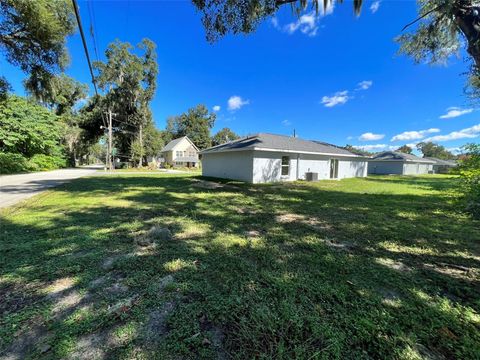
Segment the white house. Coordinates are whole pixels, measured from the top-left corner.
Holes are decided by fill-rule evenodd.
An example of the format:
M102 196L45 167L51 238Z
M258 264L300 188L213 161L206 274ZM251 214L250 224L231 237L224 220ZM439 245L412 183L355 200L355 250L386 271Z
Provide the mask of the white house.
M198 154L199 150L193 142L186 136L178 138L171 141L161 150L161 154L163 159L163 162L172 166L191 167L197 167L199 162Z
M433 172L437 174L445 174L449 172L452 169L458 166L457 162L453 160L445 160L432 157L426 157L424 158L432 161L436 163L433 164Z
M202 156L202 175L206 176L239 180L255 183L262 183L306 179L308 173L315 173L318 179L337 179L353 177L363 177L367 175L367 159L352 153L342 148L322 142L304 140L299 138L264 133L260 133L255 135L243 138L224 144L209 148L200 152Z
M369 160L368 170L368 174L380 174L417 175L431 173L433 172L433 166L436 162L425 158L421 158L414 155L391 151L387 151L378 154Z

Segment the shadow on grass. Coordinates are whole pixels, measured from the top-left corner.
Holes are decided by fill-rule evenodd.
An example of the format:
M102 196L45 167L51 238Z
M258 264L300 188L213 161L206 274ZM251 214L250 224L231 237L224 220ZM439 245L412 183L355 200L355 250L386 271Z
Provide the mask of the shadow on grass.
M411 355L474 358L479 350L478 314L479 308L479 224L457 214L442 193L443 180L369 178L364 181L400 181L404 184L439 190L435 195L357 194L334 189L325 190L308 184L257 186L235 182L220 181L230 186L207 189L198 188L193 177L136 177L83 178L56 189L52 197L12 214L3 213L1 235L0 292L8 301L2 305L1 348L7 354L61 357L132 357L243 358L372 357L376 358L407 357ZM174 235L174 239L158 242L155 247L143 249L134 245L136 236L153 225L168 227ZM42 289L65 279L74 279L65 296L75 292L81 300L69 302L57 312L59 299L65 303L65 298L44 296ZM152 326L152 314L165 312L165 319ZM158 290L169 274L174 279L171 285ZM33 325L41 326L41 336L26 330ZM18 347L18 337L31 339L34 334L36 339ZM110 310L123 301L127 303L119 314ZM111 286L125 291L110 291Z

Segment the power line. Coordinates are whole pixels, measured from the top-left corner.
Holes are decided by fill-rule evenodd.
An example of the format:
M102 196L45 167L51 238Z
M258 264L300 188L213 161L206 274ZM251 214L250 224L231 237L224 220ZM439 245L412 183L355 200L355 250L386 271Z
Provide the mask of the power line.
M90 34L92 38L93 42L94 50L96 56L96 60L99 61L98 49L97 42L95 34L95 30L97 29L96 24L96 20L95 15L93 2L90 0L88 2L88 6L90 22Z
M78 8L77 2L76 0L72 0L73 5L77 22L82 40L83 45L85 52L85 53L89 67L90 73L92 78L92 82L94 86L95 93L98 97L98 92L92 65L91 63L89 54L83 29L80 17L79 9Z

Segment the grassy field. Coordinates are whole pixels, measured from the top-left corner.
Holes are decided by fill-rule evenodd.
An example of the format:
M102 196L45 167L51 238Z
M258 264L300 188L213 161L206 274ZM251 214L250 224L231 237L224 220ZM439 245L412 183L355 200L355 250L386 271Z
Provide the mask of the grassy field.
M453 177L388 177L256 186L237 183L211 183L189 175L148 175L134 174L80 179L33 198L23 205L1 212L0 253L0 357L54 359L58 358L259 359L368 359L479 359L480 347L480 224L457 212Z

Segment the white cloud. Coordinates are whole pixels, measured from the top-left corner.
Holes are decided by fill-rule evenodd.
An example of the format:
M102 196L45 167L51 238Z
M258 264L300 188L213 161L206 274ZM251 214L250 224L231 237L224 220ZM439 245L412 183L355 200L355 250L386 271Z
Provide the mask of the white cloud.
M443 115L440 116L440 119L446 119L458 117L462 115L467 114L473 112L473 109L471 108L466 109L462 109L458 107L451 107L447 109L447 113Z
M244 106L245 105L249 104L249 100L244 100L239 96L234 95L236 96L231 96L228 100L228 109L231 110L237 110Z
M294 22L289 23L282 27L276 17L272 18L272 24L275 28L291 35L298 31L308 36L313 37L317 35L318 30L319 26L319 22L322 17L329 15L333 12L335 0L334 2L333 0L325 10L321 6L318 14L314 11L302 15Z
M321 102L326 107L333 107L340 104L344 104L353 97L348 96L348 92L349 91L345 90L343 91L337 92L332 96L323 96Z
M368 80L364 80L357 84L357 86L358 86L356 90L366 90L370 88L372 86L373 82L374 81Z
M282 121L282 125L286 126L290 126L292 123L288 120L286 119Z
M271 22L274 28L279 30L281 29L279 23L278 19L275 17L274 16L271 20Z
M381 1L375 1L371 4L370 8L370 12L371 10L372 14L375 14L378 10L380 6Z
M479 136L480 136L480 124L477 124L477 125L464 129L458 131L454 131L448 134L444 135L439 135L424 139L424 141L437 142L456 140L460 139L469 138L475 138Z
M376 134L369 132L362 134L359 138L359 140L364 141L374 141L383 139L386 136L383 134Z
M355 138L353 136L349 136L348 135L347 140L351 140Z
M213 111L217 112L221 110L221 106L217 105L216 105L214 106L213 107Z
M440 129L434 128L429 128L431 129L416 131L407 131L396 135L392 137L391 141L399 141L412 140L416 140L423 139L427 134L436 133L440 132Z
M452 147L450 148L446 148L446 150L456 155L462 154L463 153L463 149L460 147Z
M318 30L318 26L319 18L314 12L310 12L299 17L297 21L288 24L283 28L286 33L292 34L299 30L304 34L312 37L316 35Z

